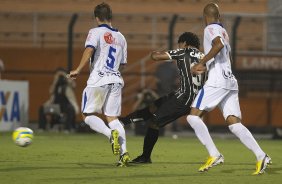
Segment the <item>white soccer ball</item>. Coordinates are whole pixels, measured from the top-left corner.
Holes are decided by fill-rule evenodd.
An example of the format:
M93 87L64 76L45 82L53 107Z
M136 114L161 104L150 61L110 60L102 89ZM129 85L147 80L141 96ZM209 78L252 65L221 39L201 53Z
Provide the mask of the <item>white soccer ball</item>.
M25 147L31 144L33 139L33 132L30 128L24 127L20 127L15 130L14 131L12 136L13 140L14 141L16 145L23 147Z
M174 139L178 139L178 135L177 134L173 134L172 137Z

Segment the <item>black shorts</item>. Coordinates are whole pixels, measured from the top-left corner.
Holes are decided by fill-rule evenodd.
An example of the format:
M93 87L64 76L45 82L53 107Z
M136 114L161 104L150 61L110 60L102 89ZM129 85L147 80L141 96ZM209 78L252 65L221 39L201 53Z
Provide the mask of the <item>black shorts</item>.
M152 122L159 127L163 127L173 121L181 117L181 116L188 115L191 109L191 105L193 101L193 97L188 97L192 94L188 93L185 93L178 97L175 93L171 93L167 95L160 98L154 102L154 104L157 108L152 119Z

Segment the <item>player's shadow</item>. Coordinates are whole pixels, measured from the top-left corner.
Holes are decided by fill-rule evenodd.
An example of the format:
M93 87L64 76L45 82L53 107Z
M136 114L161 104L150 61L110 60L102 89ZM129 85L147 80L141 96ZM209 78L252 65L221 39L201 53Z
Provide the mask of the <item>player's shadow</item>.
M185 178L193 176L195 177L196 176L200 177L204 176L200 174L199 175L195 175L194 173L180 173L178 174L174 173L168 174L166 171L165 173L161 173L155 174L157 173L147 174L142 174L138 173L134 174L130 174L130 176L127 175L126 177L129 178L133 178L134 180L139 179L146 179L146 181L149 177L150 179L157 178L176 178L174 177L181 178L181 177ZM57 182L60 181L80 181L84 180L93 181L100 181L112 179L114 183L116 181L120 181L124 180L125 176L124 175L120 176L111 176L109 179L109 176L105 176L93 175L94 176L78 177L58 177L50 179L44 179L42 180L47 180L50 182L54 181L53 180Z
M74 164L80 167L81 168L101 168L105 169L107 168L111 169L118 166L115 165L118 163L111 164L95 163L91 163L87 162L83 163L79 162L81 163L68 163L70 164ZM130 163L129 162L128 166L132 167L136 167L139 165Z
M272 165L269 165L271 166L267 166L269 167L265 170L267 174L280 174L281 170L282 172L282 167L276 167ZM249 165L255 165L252 163L225 163L222 165L232 165L236 166ZM234 169L223 169L222 172L225 173L232 173L236 172L236 168L232 168ZM245 169L240 168L240 170L242 170L247 171L251 173L252 172L254 172L254 169L250 168L243 168Z
M16 167L2 168L1 167L0 172L6 172L21 171L26 171L41 170L45 170L54 169L58 169L58 167L37 167L22 166L20 167ZM69 167L59 167L61 169L66 169Z
M202 162L153 162L156 164L161 164L176 165L184 165L182 164L187 165L200 165L204 163Z
M6 172L21 171L25 171L42 170L49 170L53 169L58 170L70 169L78 169L76 170L85 169L112 169L116 167L117 167L115 162L113 165L112 163L65 163L58 166L48 166L44 167L40 166L16 166L4 168L0 168L0 172ZM135 167L139 165L137 165L130 165L130 167Z
M269 174L281 174L282 168L282 167L273 167L273 169L271 165L269 168L267 168L266 172Z
M265 172L270 175L279 174L280 174L280 173L282 170L282 168L268 168ZM236 172L236 169L232 168L234 169L225 169L220 172L224 173L228 173L228 174ZM246 172L250 173L254 172L254 169L240 169L240 171L248 171Z

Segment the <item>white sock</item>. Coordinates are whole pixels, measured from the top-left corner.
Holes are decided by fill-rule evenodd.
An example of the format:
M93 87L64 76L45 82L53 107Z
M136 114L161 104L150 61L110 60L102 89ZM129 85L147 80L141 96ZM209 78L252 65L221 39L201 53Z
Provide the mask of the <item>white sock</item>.
M188 115L187 118L187 120L190 125L194 130L196 135L203 145L205 145L205 146L208 151L210 156L219 156L220 154L213 141L208 131L208 129L200 117L192 115Z
M256 156L257 160L261 160L264 158L265 154L260 147L254 138L251 133L245 126L240 123L237 123L229 126L230 131L238 137L243 144L253 152Z
M110 124L108 124L111 129L114 130L114 129L118 131L119 133L119 142L121 146L121 155L125 153L126 151L127 153L126 144L126 136L124 128L118 119L117 119L115 120L114 120L110 122L108 123Z
M110 140L111 135L111 131L105 124L103 120L98 117L94 115L90 115L92 116L87 116L85 119L85 123L89 125L91 129L99 133L103 134L109 138Z

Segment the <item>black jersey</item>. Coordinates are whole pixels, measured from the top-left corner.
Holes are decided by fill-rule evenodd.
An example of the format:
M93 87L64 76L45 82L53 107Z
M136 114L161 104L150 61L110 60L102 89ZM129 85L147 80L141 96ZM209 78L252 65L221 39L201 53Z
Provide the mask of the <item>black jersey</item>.
M195 98L195 97L198 92L202 87L204 85L206 74L204 73L200 75L193 75L190 70L192 66L198 63L199 59L203 57L204 54L197 49L196 48L192 48L188 48L172 50L171 50L167 52L171 59L176 60L177 64L177 67L179 71L180 79L180 86L176 93L179 97L183 95L183 94L188 95L188 99L189 98L187 102Z

